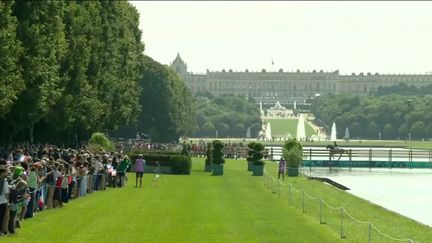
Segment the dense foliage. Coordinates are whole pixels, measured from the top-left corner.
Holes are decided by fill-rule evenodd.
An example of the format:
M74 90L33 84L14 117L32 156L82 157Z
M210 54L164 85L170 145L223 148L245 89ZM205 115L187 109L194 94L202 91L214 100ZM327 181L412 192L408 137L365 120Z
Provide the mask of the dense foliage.
M73 144L87 140L93 131L101 131L111 134L120 128L129 127L129 135L135 135L137 131L144 132L151 135L154 141L171 141L181 136L190 134L194 128L193 97L183 82L174 71L144 55L144 45L141 41L141 31L139 27L139 15L136 9L126 1L0 1L0 123L0 143L23 142L23 141Z
M320 124L324 126L329 132L333 122L336 123L338 138L342 138L345 133L345 128L349 129L350 138L378 139L381 133L381 139L428 139L432 138L432 115L429 110L432 104L432 95L418 95L414 96L410 91L408 95L393 94L385 95L386 89L378 89L381 95L362 97L342 95L331 95L318 98L313 101L311 109ZM395 88L393 87L387 90Z
M89 141L89 146L90 146L94 148L99 148L105 151L112 150L113 148L113 144L103 133L99 133L97 132L98 133L93 133Z
M195 102L196 110L195 129L194 136L199 137L214 137L217 131L219 137L244 137L248 128L252 126L251 131L251 136L256 137L258 132L261 127L261 122L258 108L257 107L253 100L248 100L241 96L231 95L226 95L215 97L207 93L197 93Z
M378 96L394 94L407 95L417 96L421 96L429 94L432 94L432 84L427 85L423 86L417 87L413 85L408 85L405 83L399 83L398 85L390 86L380 86L374 93L374 95Z
M178 141L179 136L186 136L190 135L194 127L194 100L192 94L185 84L175 72L170 67L158 63L148 56L144 56L143 60L142 71L143 76L139 83L141 90L139 101L142 107L141 112L136 123L123 127L112 136L121 137L134 137L137 132L143 132L151 136L152 141L167 142L174 142Z
M141 69L144 46L141 42L141 32L138 27L139 17L137 10L127 2L85 1L80 2L70 1L1 1L0 6L0 80L0 120L2 124L0 132L0 141L7 142L29 141L33 142L73 142L88 138L92 131L100 130L104 131L115 130L121 125L129 123L135 120L140 111L138 82L142 74Z
M225 161L224 156L224 152L223 147L224 149L224 144L219 140L214 140L212 143L212 160L213 164L224 164Z
M136 159L138 159L140 154L142 154L143 158L146 162L146 166L156 166L156 162L159 162L159 165L162 166L171 167L172 174L180 174L189 175L192 166L191 157L186 155L172 154L167 154L163 152L157 153L147 153L147 150L143 153L142 151L137 153L130 153L129 156L131 159L132 163L135 163Z
M265 148L264 145L258 142L257 142L253 144L252 150L252 154L251 159L255 165L264 165L264 161L262 160L264 156L264 152Z
M289 168L298 168L303 159L303 148L300 142L295 139L290 139L286 141L285 142L283 148L283 158L286 160L288 169Z
M205 165L209 165L207 166L211 165L213 160L212 155L212 143L208 142L207 144L206 153Z

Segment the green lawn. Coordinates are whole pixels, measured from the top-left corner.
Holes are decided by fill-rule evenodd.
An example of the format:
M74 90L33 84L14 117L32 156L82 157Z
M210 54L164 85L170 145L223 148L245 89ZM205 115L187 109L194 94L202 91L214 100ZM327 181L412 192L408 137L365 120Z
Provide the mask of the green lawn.
M296 138L297 132L297 127L298 119L264 119L264 123L270 122L272 135L274 137L286 137L289 133L294 138ZM309 137L316 133L316 131L305 122L306 137Z
M319 223L320 213L320 204L319 199L311 199L305 193L304 202L302 193L303 189L310 196L314 198L322 198L329 207L322 204L321 216L322 222L339 234L341 231L341 220L343 224L343 233L347 240L351 240L355 242L368 242L368 224L359 223L352 219L347 215L341 216L341 210L333 209L331 207L335 208L342 207L357 220L368 222L372 222L380 231L394 238L403 239L411 239L415 242L431 242L432 236L432 228L417 222L404 216L388 210L329 185L313 180L309 180L304 176L294 178L290 177L283 182L283 186L278 187L276 182L269 183L269 190L275 191L274 197L282 201L289 202L289 193L291 197L291 206L301 212L305 207L305 214L315 218ZM371 231L372 242L398 242L393 241L374 230ZM266 162L266 169L273 178L277 178L277 163L273 162ZM287 185L291 184L298 191L291 189L291 194ZM401 198L405 196L401 195Z
M143 188L134 188L134 175L130 174L126 188L108 189L104 192L97 192L71 202L60 209L48 210L38 214L32 219L24 221L16 235L6 237L8 242L367 242L368 226L351 220L345 214L343 224L345 239L340 240L340 210L332 210L326 206L322 207L322 224L319 223L319 201L304 197L305 213L302 213L302 189L314 197L320 197L331 206L337 207L342 206L357 219L364 221L370 221L386 234L396 238L410 238L417 242L429 242L432 237L431 228L384 209L326 184L309 180L303 177L285 179L281 188L264 185L265 177L253 177L246 169L246 162L242 160L227 160L224 175L216 177L203 172L203 159L194 159L191 175L182 176L176 175L162 175L162 184L157 188L150 188L151 174L145 174ZM372 242L390 242L389 239L372 230ZM276 162L266 162L266 169L276 178ZM288 182L300 191L292 191L290 205L288 198Z
M295 208L288 206L286 202L275 199L271 192L263 185L263 177L253 177L246 169L246 162L242 160L227 160L224 175L217 177L203 172L203 159L194 159L191 175L182 176L176 175L162 175L162 185L158 188L150 188L151 174L145 174L143 188L134 188L134 175L130 174L126 188L108 189L104 192L97 192L71 202L60 209L48 210L38 214L32 219L24 221L16 235L6 237L8 242L347 242L339 239L337 232L325 225L321 225L313 218L303 214Z

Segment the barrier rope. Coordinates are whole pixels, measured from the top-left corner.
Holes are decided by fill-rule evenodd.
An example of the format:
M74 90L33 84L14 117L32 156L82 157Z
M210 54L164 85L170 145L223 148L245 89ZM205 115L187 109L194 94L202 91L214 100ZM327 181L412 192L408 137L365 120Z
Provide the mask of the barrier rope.
M306 191L295 188L291 183L287 183L287 184L275 179L274 177L270 175L266 169L264 169L264 175L272 180L272 182L276 182L283 186L287 186L291 189L297 192L303 192L303 194L307 196L309 199L314 200L321 200L321 203L330 209L335 210L340 210L344 213L355 222L361 224L368 224L369 226L369 231L373 229L377 231L378 233L387 238L394 241L407 242L413 243L414 241L413 240L408 238L404 239L400 238L395 238L386 234L376 227L372 222L368 221L364 221L357 219L350 214L345 208L341 207L334 207L330 205L326 202L320 197L314 197L307 193ZM369 232L369 236L367 237L371 238L370 233L372 232ZM342 232L341 232L341 236L343 236ZM341 231L343 231L342 227Z
M413 243L414 241L411 239L400 239L392 237L384 233L380 230L372 223L371 222L371 226L377 231L381 234L389 239L396 241L402 241L409 242Z

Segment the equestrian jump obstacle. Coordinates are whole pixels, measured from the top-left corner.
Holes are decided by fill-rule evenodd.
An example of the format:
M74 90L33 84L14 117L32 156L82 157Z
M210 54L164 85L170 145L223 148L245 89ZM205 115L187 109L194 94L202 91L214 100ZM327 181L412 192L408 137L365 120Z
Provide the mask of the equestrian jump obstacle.
M303 148L303 154L304 158L303 163L303 167L330 167L353 168L423 168L432 169L432 150L411 149L393 148L362 148L358 147L354 148L350 148L338 147L337 150L326 149L325 147L311 147L309 148ZM282 155L282 147L280 149L273 147L274 155Z

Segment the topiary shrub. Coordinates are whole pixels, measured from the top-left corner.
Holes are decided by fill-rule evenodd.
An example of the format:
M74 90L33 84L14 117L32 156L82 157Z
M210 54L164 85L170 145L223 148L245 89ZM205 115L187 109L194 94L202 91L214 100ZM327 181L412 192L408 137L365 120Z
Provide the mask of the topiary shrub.
M254 152L255 142L251 142L246 146L248 147L247 158L248 161L252 161L253 160L252 158L254 154Z
M303 149L301 143L295 139L290 139L285 142L283 149L283 156L284 158L287 162L287 167L296 168L298 168L303 159Z
M255 143L253 149L252 162L253 160L254 165L264 165L264 161L262 160L264 156L264 148L263 144L259 143Z
M213 161L212 152L212 143L208 142L210 143L207 143L207 147L205 163L205 171L208 172L212 171L212 159Z
M136 161L140 154L142 154L147 166L156 166L157 161L161 167L170 167L173 174L177 174L188 175L190 174L191 164L191 157L189 156L176 154L148 153L148 154L140 152L135 154L128 154L132 162Z
M207 165L211 165L212 163L213 158L212 157L212 143L208 142L210 143L207 143L206 157L205 164Z
M191 149L189 144L185 143L184 144L183 142L182 147L181 155L190 156L190 151Z
M222 142L218 140L214 140L212 143L212 148L213 146L212 153L212 160L213 164L224 164L225 160L224 158L224 154L223 150L224 146Z
M287 141L286 141L283 148L283 156L284 158L287 162L288 172L288 176L297 176L298 174L298 168L303 160L303 149L301 143L295 139L291 139Z
M213 175L223 175L223 165L225 161L224 156L224 149L223 151L224 146L222 142L218 140L214 140L212 143L212 160L213 166L212 164L213 170Z

